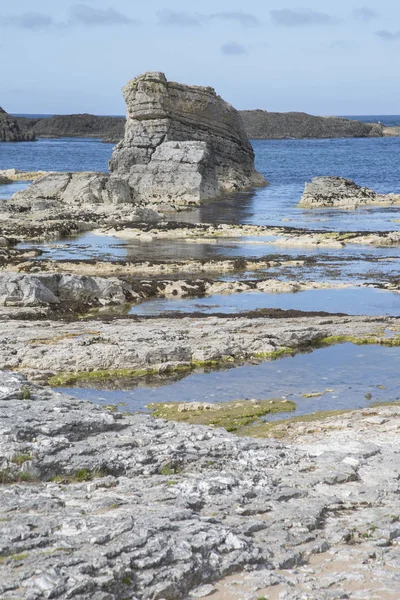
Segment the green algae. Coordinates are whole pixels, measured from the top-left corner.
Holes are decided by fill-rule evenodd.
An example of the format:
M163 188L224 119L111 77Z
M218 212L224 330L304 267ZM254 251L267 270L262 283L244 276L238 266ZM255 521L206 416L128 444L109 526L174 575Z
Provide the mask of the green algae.
M235 432L246 425L253 423L263 416L274 413L291 412L295 410L296 406L294 402L280 399L274 399L272 400L244 400L228 402L208 403L161 403L148 405L153 417L162 418L173 421L224 428L228 431Z
M355 409L346 409L342 410L322 411L278 421L268 422L261 422L242 428L238 431L236 433L241 436L260 438L268 438L270 437L283 438L289 435L292 424L303 423L312 423L322 421L330 417L339 416L351 412Z
M171 365L167 367L157 368L131 369L110 369L87 371L65 372L61 372L53 376L48 379L48 384L53 387L60 387L97 380L109 381L116 378L131 379L150 377L160 375L171 375L179 373L190 372L199 368L203 368L217 369L220 367L229 366L237 362L232 356L226 356L215 360L194 361L178 365ZM293 354L294 350L290 348L283 348L276 351L261 353L254 353L249 355L247 359L268 360L275 360L284 356Z
M363 337L344 335L330 336L323 338L318 341L318 344L322 346L329 346L342 343L352 343L356 345L367 345L374 344L389 347L400 347L400 334L392 337L382 337L382 335L378 333L374 334L374 333Z
M99 479L105 476L104 472L99 470L93 471L86 469L80 469L75 472L70 474L60 475L55 476L51 481L57 483L63 483L67 484L74 483L79 483L91 481L94 479Z

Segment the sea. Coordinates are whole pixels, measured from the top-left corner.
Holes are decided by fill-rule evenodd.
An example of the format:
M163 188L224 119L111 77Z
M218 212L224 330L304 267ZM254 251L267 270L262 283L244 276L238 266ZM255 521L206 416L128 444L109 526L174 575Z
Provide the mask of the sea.
M398 229L399 210L395 208L366 208L354 212L333 210L301 210L297 208L306 182L317 176L334 175L349 178L380 193L400 192L400 137L387 138L368 138L258 140L252 141L257 169L265 175L271 185L247 193L228 196L216 202L205 203L199 210L179 214L179 220L218 223L239 223L281 225L285 223L291 226L325 230L387 230ZM63 138L59 139L40 139L35 142L16 143L0 143L0 169L13 168L30 171L107 171L113 146L96 139L84 138ZM347 117L368 122L379 122L389 125L400 125L400 115L353 115ZM0 198L8 198L16 191L25 187L25 182L6 186L0 186ZM32 117L37 115L23 115Z

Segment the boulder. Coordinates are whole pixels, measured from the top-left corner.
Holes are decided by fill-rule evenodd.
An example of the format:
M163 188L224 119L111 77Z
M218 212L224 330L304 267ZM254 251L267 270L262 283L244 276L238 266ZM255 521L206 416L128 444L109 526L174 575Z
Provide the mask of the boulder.
M27 307L53 304L57 304L59 300L52 291L35 276L27 276L22 274L12 273L0 275L0 306L23 306Z
M131 203L131 194L127 183L120 179L112 177L105 173L88 172L72 173L67 173L58 172L46 175L36 180L25 190L20 191L13 195L13 201L31 201L36 203L46 201L59 201L64 204L76 204Z
M235 191L266 184L264 177L254 169L254 152L249 142L239 114L234 108L219 97L212 88L188 86L168 81L163 73L149 72L129 82L123 90L127 108L127 120L124 139L115 147L109 166L112 174L128 182L136 202L160 202L182 204L198 203L202 200L215 197L225 192Z
M351 209L359 206L385 202L386 198L388 202L393 203L394 196L380 196L371 189L357 185L354 181L338 177L315 177L311 183L306 183L303 195L300 201L299 206L303 208L343 208Z

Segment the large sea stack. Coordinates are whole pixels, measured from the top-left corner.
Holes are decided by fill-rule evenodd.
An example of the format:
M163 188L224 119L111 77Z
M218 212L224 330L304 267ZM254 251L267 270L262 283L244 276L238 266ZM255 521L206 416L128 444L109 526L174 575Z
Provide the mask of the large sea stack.
M172 201L179 204L194 203L228 192L241 190L266 183L265 178L254 169L254 155L238 111L216 94L212 88L182 85L174 82L168 82L164 74L159 72L149 72L129 82L123 90L127 108L127 119L124 139L116 146L110 162L110 170L113 175L128 181L135 200L149 202Z
M33 131L19 126L18 122L3 109L0 106L0 142L16 142L31 141L35 140L35 135Z

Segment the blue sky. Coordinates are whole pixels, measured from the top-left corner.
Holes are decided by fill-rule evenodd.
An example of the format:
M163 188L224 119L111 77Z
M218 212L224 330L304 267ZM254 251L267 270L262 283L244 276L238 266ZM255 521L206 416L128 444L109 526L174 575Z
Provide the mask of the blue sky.
M0 105L12 113L56 113L91 112L97 114L124 114L124 105L120 89L130 79L147 70L163 70L169 79L191 84L212 85L221 96L240 109L262 108L273 111L299 110L317 114L400 114L400 3L393 0L372 1L340 0L333 1L307 0L253 0L204 0L200 3L186 0L84 0L77 2L70 0L0 0L0 48L1 70Z

